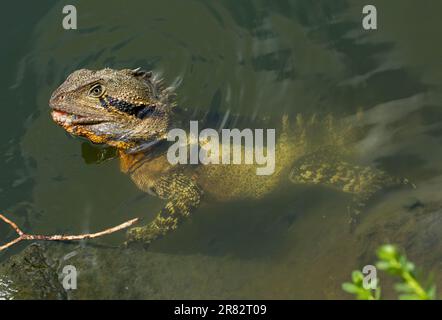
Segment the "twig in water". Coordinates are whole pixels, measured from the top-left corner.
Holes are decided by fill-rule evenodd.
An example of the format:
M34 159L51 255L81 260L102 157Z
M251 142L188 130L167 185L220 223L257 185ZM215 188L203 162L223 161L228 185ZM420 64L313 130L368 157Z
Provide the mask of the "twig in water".
M17 238L9 242L4 245L0 246L0 251L4 250L17 243L23 240L35 240L58 241L70 241L77 240L90 239L95 238L113 233L129 227L138 222L139 219L137 218L127 221L117 226L95 233L90 234L72 235L53 235L49 236L45 235L32 235L24 233L16 224L4 216L5 215L0 214L0 219L11 226L19 236Z

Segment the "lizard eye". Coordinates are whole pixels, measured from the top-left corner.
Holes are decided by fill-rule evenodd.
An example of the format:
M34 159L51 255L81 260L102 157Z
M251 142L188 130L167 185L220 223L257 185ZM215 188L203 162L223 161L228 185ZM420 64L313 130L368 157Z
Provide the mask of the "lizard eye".
M97 98L101 97L104 93L104 88L101 84L97 84L93 86L92 87L89 92L89 95L93 97Z

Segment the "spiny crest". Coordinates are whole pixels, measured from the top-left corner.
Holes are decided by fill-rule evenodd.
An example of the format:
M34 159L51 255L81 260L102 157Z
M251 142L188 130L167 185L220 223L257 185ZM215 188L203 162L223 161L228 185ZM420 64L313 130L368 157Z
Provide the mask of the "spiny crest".
M176 106L176 97L175 88L171 86L167 87L164 85L164 81L158 73L154 73L151 71L146 71L139 68L131 70L132 74L137 77L146 81L150 89L150 93L163 104L165 104L172 108Z
M349 119L336 119L331 115L319 116L316 114L306 118L299 113L296 117L296 134L299 140L303 141L308 137L306 141L308 147L314 150L327 145L332 146L338 151L346 153L351 152L353 144L362 138L365 130L358 125L359 124Z

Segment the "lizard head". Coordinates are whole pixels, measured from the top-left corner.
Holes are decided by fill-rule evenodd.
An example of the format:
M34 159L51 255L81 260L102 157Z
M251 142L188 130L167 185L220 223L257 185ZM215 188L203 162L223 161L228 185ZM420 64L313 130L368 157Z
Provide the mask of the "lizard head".
M173 101L174 96L170 88L164 89L158 79L149 72L138 69L132 70L128 69L116 70L106 68L98 71L83 69L73 72L53 93L50 99L49 104L52 110L51 114L54 121L68 132L74 135L84 137L95 143L104 143L121 149L130 150L136 149L143 145L152 144L165 138L171 125L171 120Z

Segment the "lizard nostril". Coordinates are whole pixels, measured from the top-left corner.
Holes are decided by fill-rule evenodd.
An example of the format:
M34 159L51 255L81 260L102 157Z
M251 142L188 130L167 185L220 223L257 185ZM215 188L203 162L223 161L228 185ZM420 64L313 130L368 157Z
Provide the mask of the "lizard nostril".
M62 102L64 99L65 101L66 95L64 94L60 94L62 95L53 95L50 100L50 105L53 106L55 104Z

